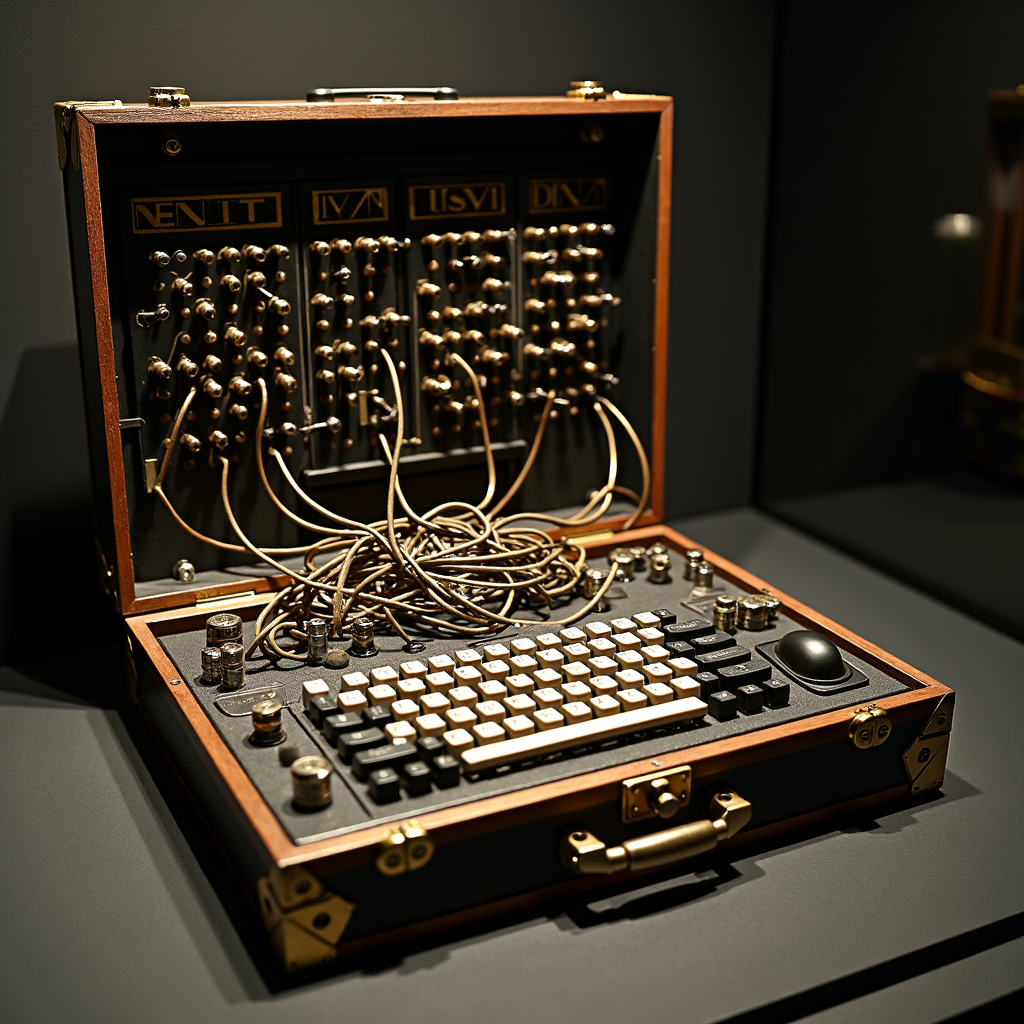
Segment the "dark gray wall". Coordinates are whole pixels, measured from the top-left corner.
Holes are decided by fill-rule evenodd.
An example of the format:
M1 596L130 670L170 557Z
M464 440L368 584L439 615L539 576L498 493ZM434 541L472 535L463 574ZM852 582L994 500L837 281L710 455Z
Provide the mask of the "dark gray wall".
M40 617L58 613L67 644L91 643L114 627L94 586L88 477L60 178L56 163L52 103L65 98L143 100L150 84L182 84L196 100L299 97L316 85L451 84L467 95L557 95L576 77L594 77L625 91L664 92L677 97L670 393L705 385L715 400L738 399L739 413L724 426L731 457L724 464L711 452L669 443L668 513L677 515L748 501L753 457L752 437L774 5L756 0L627 4L599 0L580 6L532 2L498 6L471 2L307 3L295 5L252 0L243 5L157 5L95 0L86 5L63 2L3 3L2 64L5 130L1 155L3 238L0 268L6 298L0 344L0 661L19 660L45 637ZM684 425L678 403L669 418L669 437L677 437ZM683 481L702 475L700 489Z
M973 250L955 254L932 236L934 219L949 212L978 213L982 179L987 90L1013 88L1024 79L1024 3L1014 0L892 2L888 0L787 0L780 8L775 130L766 286L766 326L758 497L761 502L922 473L947 460L957 391L955 375L935 368L947 343L965 340L974 288Z

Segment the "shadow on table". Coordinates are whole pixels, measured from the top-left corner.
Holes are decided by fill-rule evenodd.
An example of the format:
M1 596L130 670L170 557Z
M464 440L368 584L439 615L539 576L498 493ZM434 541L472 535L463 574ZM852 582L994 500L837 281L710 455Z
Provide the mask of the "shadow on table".
M886 805L882 820L865 813L831 819L809 828L694 859L669 869L612 882L600 890L427 937L377 950L341 964L293 976L283 971L271 954L259 914L242 889L176 773L165 757L143 718L128 701L123 678L123 655L119 648L104 648L76 661L74 673L68 671L66 658L55 658L19 666L16 673L6 673L0 702L41 706L58 704L105 709L92 730L157 868L173 893L184 876L193 898L177 901L183 920L204 960L224 968L212 972L227 1002L234 1003L270 998L286 991L332 983L352 974L417 973L444 962L460 947L503 931L523 929L548 919L563 931L579 933L668 912L764 877L758 861L793 848L817 843L836 833L895 832L913 826L920 811L940 799L947 803L978 794L976 788L948 771L943 792L927 794Z

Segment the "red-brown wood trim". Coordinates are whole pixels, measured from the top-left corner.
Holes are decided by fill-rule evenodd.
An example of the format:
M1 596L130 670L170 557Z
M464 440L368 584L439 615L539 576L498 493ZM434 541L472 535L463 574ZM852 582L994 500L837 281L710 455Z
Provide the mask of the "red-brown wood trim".
M651 446L651 468L653 479L651 506L654 518L660 523L664 513L664 503L666 428L666 378L668 358L669 327L671 204L673 144L673 104L669 102L661 112L659 123L658 211L657 218L654 311L653 395Z
M95 128L81 108L75 111L80 158L87 243L89 254L94 320L106 447L107 451L114 525L116 562L119 601L122 609L133 604L134 582L122 445L119 422L120 414L117 392L112 327L95 133Z
M465 98L455 101L415 100L378 104L362 101L337 101L333 103L308 103L303 100L244 102L198 102L186 108L156 108L141 104L130 104L119 107L91 108L83 112L94 124L122 124L145 123L180 124L203 122L369 119L437 118L495 116L537 116L660 113L672 100L664 95L640 98L584 101L562 97L537 97Z
M153 665L158 680L163 684L168 702L177 709L215 766L222 780L240 807L257 837L263 844L271 859L278 860L295 848L291 840L252 782L183 681L174 686L169 685L171 679L181 679L175 667L158 641L141 619L127 619L128 628Z
M647 876L666 869L656 868L637 872L579 878L415 923L337 946L338 960L343 961L382 947L390 948L435 934L467 927L491 918L518 913L550 904L564 898L580 895L629 880ZM893 788L759 828L741 832L718 846L715 851L699 858L701 862L786 833L796 832L842 816L855 814L910 796L910 784ZM682 874L688 873L687 862L681 862ZM357 899L357 893L340 894Z

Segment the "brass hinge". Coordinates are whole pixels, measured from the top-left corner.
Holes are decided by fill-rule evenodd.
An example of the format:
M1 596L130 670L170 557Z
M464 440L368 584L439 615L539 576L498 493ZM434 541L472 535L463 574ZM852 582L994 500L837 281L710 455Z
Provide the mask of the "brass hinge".
M57 151L59 168L63 170L70 155L74 169L80 170L80 162L75 114L76 107L119 107L123 105L121 100L109 101L66 101L53 104L57 139Z
M943 779L954 707L955 694L951 691L941 698L923 730L903 753L905 767L912 784L912 793L917 794L941 786Z

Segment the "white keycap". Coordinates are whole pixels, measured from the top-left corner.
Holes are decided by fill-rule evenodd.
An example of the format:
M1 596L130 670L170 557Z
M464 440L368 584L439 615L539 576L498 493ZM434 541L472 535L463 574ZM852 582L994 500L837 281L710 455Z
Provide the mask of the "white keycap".
M484 679L478 668L471 666L462 665L454 670L454 674L456 682L458 688L469 688L476 689Z
M637 688L642 687L646 681L645 677L638 671L631 669L623 669L615 674L615 678L620 685L621 689Z
M561 640L555 633L546 633L540 635L535 638L536 643L539 650L559 649L561 645Z
M438 714L429 714L418 717L414 721L414 725L420 736L441 736L447 729L447 724Z
M618 663L611 657L600 655L589 659L587 664L594 675L610 675L617 671L619 667Z
M698 668L697 664L693 661L684 657L673 658L665 663L670 667L677 678L683 676L692 676L697 674Z
M660 704L675 699L675 695L671 686L661 682L650 682L643 686L642 691L645 694L652 705Z
M632 616L632 620L640 630L641 629L652 627L656 628L660 627L661 621L659 617L648 611L638 613Z
M493 644L483 647L483 653L488 661L508 661L511 655L510 649L501 644Z
M608 624L598 621L585 623L583 629L591 639L606 638L612 636L612 629Z
M452 756L457 757L464 751L474 747L475 743L474 737L466 730L462 728L457 728L443 733L442 738L448 751Z
M560 670L561 666L565 663L565 657L562 651L553 649L546 649L538 652L537 659L539 666L543 669L551 669Z
M646 678L648 682L655 682L669 684L673 678L672 670L665 663L651 663L644 666L641 671Z
M352 690L343 692L338 695L338 701L339 709L344 712L360 713L368 707L369 703L366 694L360 690Z
M595 695L603 694L612 695L619 689L619 683L613 676L605 675L595 676L591 677L587 684L591 689Z
M421 698L420 703L421 708L426 715L434 714L441 715L452 706L449 698L445 693L439 692L433 692L425 695Z
M628 688L619 691L616 697L623 711L630 711L647 705L647 696L639 689Z
M611 620L610 625L614 633L618 634L625 633L631 633L636 625L631 618L622 617Z
M527 715L531 714L537 708L537 704L530 696L524 693L510 695L502 701L510 716Z
M389 723L385 726L385 731L392 742L399 740L403 740L407 742L414 742L417 737L417 732L414 726L408 720L402 720Z
M535 691L533 695L534 700L540 708L556 707L562 704L564 700L562 693L558 689L552 688L542 688Z
M328 696L330 691L327 683L322 680L310 680L302 684L302 695L303 705L305 709L309 708L313 700L322 696Z
M533 673L533 678L537 688L550 688L559 686L562 679L562 675L560 671L548 668L542 668Z
M427 692L427 686L421 679L417 678L400 679L397 684L396 689L400 699L405 699L418 702L421 697Z
M447 695L453 707L471 707L480 701L476 690L467 686L458 686L449 691Z
M517 674L509 677L505 682L510 694L527 693L531 693L535 687L535 682L531 676L524 674Z
M459 665L466 666L478 666L482 664L483 658L480 652L473 649L466 649L455 652L455 658Z
M538 648L534 640L528 637L520 637L511 641L509 645L513 656L533 656Z
M618 649L614 642L608 636L602 636L589 641L588 646L594 656L614 657Z
M472 708L464 706L457 706L447 710L443 716L448 723L451 729L459 728L468 729L478 721L475 711Z
M639 651L644 644L633 632L615 634L612 638L613 643L615 644L618 651L633 650Z
M621 669L633 669L639 671L645 663L643 656L639 650L623 650L615 657Z
M567 723L563 715L553 707L540 708L541 709L534 713L533 718L537 726L538 731L543 731L560 727Z
M400 663L400 673L403 678L411 678L424 679L428 673L427 667L418 660Z
M559 636L564 644L585 643L588 639L587 634L581 629L572 625L559 631Z
M621 710L621 706L614 696L605 693L596 695L592 698L588 702L593 711L595 716L599 718L619 713Z
M371 670L370 674L371 686L387 685L392 686L397 683L399 677L397 671L393 668L389 666L381 666Z
M527 655L519 655L511 658L509 663L512 672L518 674L526 674L528 675L537 669L539 665L535 658Z
M391 704L397 699L397 694L395 690L392 686L385 684L379 684L381 685L371 686L368 691L368 696L372 705L390 708Z
M398 699L391 706L391 712L396 721L411 721L420 715L420 706L416 701L408 699Z
M640 653L647 663L660 662L667 662L671 657L671 651L660 645L653 645L640 648Z
M564 682L561 687L561 691L566 702L579 702L588 700L594 693L589 686L582 682Z
M691 676L679 676L674 678L670 684L674 693L674 699L678 699L688 697L700 697L700 684L694 680Z
M578 663L571 663L563 667L562 675L567 681L574 682L585 682L591 677L591 672L589 668L586 664Z
M591 657L592 653L586 645L581 643L573 643L563 647L563 653L567 663L585 663Z
M661 645L665 639L665 633L658 628L652 627L636 630L636 635L648 646Z
M508 662L500 660L494 660L483 663L482 668L484 679L501 681L508 677L510 673L510 666Z
M501 725L494 721L486 721L473 726L471 730L475 738L478 746L502 741L507 738L505 732Z
M455 684L455 678L445 670L429 674L426 678L426 682L431 692L445 692L451 689Z
M506 710L502 704L495 700L487 700L476 705L474 709L478 719L482 722L502 722L506 716Z
M499 701L508 695L508 688L502 682L495 680L483 681L478 688L478 692L481 698L488 701Z
M360 672L356 672L346 674L342 676L342 686L343 690L357 690L364 691L369 688L370 683L368 677Z
M449 655L438 655L426 659L431 673L451 672L457 664Z
M525 735L531 734L536 731L536 726L532 719L524 714L519 714L504 720L502 724L505 733L510 739Z
M586 702L580 701L573 701L562 706L561 712L567 724L574 724L574 723L587 720L593 717L593 710Z

